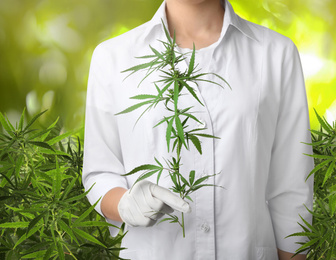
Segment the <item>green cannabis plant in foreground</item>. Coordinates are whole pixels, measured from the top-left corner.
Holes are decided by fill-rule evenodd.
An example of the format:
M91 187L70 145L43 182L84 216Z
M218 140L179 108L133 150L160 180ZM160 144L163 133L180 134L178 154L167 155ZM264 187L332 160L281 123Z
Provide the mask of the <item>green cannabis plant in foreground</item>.
M16 127L11 124L7 117L0 113L0 122L3 130L0 134L0 259L8 259L12 260L21 259L117 259L123 234L112 239L108 228L111 224L105 222L104 218L94 211L94 206L88 202L82 185L81 176L83 157L82 145L79 139L72 136L76 132L61 133L57 124L57 120L45 129L34 129L35 122L44 112L34 116L25 126L24 121L24 110L20 120Z
M312 178L314 173L314 202L313 211L309 210L313 217L313 221L312 225L302 218L303 224L300 225L304 231L293 234L290 236L303 236L308 238L308 241L304 243L300 243L301 247L297 250L297 254L308 251L307 259L315 260L319 259L328 260L336 259L336 174L336 170L335 166L336 162L336 121L332 125L328 123L326 119L322 117L315 111L318 120L320 124L320 130L311 130L312 136L312 143L306 145L312 145L313 149L313 154L308 156L314 157L315 168L312 170L307 178Z
M199 103L203 106L204 105L198 97L194 88L190 86L190 82L198 84L198 82L205 82L223 87L218 83L202 78L209 74L215 75L220 80L229 85L224 79L215 73L200 73L195 64L195 45L193 47L188 68L184 71L180 71L177 67L178 63L185 62L186 57L177 50L177 45L175 41L175 33L172 40L168 31L163 22L162 23L166 35L167 41L160 41L164 46L164 51L160 52L151 46L149 46L153 54L144 56L138 58L150 59L150 61L130 68L123 71L132 74L139 71L146 70L146 75L139 84L150 75L155 72L160 73L161 80L154 82L153 85L157 91L157 95L147 94L139 94L130 98L141 101L117 114L125 114L141 107L147 106L139 118L147 111L156 107L159 103L163 103L166 111L171 115L165 116L153 127L166 123L166 139L168 152L176 152L170 159L165 159L166 167L155 157L156 164L146 164L136 167L124 176L142 172L135 183L157 173L157 184L164 170L169 175L173 185L170 189L184 199L192 201L190 194L205 186L213 186L215 185L203 183L215 174L209 175L196 179L196 170L191 170L188 176L180 172L181 160L181 150L185 149L189 150L190 144L194 145L198 152L202 155L202 150L200 137L209 138L218 138L203 132L208 128L197 128L191 129L186 123L193 121L201 123L192 110L193 106L187 107L181 107L179 103L179 98L184 89ZM169 221L173 223L178 223L182 228L184 238L185 236L184 214L182 212L181 221L177 215L170 214L160 222Z

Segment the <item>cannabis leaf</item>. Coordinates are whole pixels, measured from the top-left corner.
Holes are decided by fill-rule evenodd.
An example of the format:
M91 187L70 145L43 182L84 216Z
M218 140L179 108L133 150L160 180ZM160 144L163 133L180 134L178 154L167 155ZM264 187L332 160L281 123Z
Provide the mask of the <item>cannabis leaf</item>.
M178 63L185 62L186 56L177 51L176 39L175 35L171 38L167 29L163 21L162 23L166 37L166 41L160 41L163 45L163 51L159 51L151 46L149 46L152 53L138 58L146 59L146 62L132 67L121 72L130 72L126 78L134 73L141 71L146 71L144 78L141 80L138 86L151 74L155 72L160 73L160 80L153 83L158 95L148 94L141 94L129 98L140 101L140 102L133 105L116 114L117 115L125 114L144 107L145 109L136 122L136 124L143 114L153 108L162 103L170 115L166 115L153 127L157 127L165 122L167 126L165 136L167 146L167 150L177 154L170 159L165 159L166 164L165 168L155 157L156 164L144 164L135 168L123 176L135 174L139 175L135 183L139 181L150 177L157 173L157 184L163 172L167 173L171 180L173 185L170 189L181 197L192 201L190 194L201 188L214 185L205 183L208 179L215 175L209 175L196 179L196 170L190 171L189 178L185 178L180 171L181 161L181 150L184 148L189 150L191 143L201 155L203 151L200 138L219 138L204 132L207 128L198 128L192 129L186 123L192 121L201 123L192 110L193 107L181 108L179 102L183 89L201 105L204 106L197 93L197 90L192 87L190 83L195 83L204 82L223 87L220 83L204 79L209 74L215 75L220 81L229 86L227 82L219 75L212 73L199 73L200 70L195 63L196 52L194 44L192 50L189 64L186 70L182 72L177 68ZM173 223L179 223L183 231L185 237L184 216L182 212L181 222L177 216L170 214L160 222L167 221Z

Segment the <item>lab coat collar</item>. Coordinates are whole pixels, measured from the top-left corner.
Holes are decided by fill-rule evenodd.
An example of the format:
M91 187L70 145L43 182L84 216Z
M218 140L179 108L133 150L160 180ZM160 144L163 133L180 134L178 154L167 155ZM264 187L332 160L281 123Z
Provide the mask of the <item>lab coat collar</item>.
M228 0L225 0L225 15L224 15L222 31L221 36L222 37L224 36L227 30L230 25L233 26L246 36L258 42L259 42L258 38L245 20L240 17L235 13L231 4ZM164 0L163 2L153 17L149 22L149 27L146 36L150 34L151 30L161 25L161 21L162 19L164 23L167 27L168 28L167 24L167 20L165 7L166 1Z

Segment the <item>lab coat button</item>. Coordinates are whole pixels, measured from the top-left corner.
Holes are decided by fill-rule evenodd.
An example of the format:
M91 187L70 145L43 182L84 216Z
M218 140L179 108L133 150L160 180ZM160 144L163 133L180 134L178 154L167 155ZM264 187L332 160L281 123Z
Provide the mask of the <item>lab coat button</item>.
M205 233L209 232L210 228L210 227L207 223L203 223L201 226L201 230Z

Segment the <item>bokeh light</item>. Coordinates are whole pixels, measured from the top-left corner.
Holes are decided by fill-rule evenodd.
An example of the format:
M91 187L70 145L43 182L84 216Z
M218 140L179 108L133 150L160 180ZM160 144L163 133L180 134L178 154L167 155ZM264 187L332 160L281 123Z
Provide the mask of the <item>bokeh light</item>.
M0 111L8 114L12 121L16 121L25 106L30 116L45 109L50 110L43 118L45 125L59 117L63 127L71 129L82 127L84 120L85 96L89 66L92 53L96 45L105 40L123 33L149 20L162 2L161 0L131 0L127 1L109 0L80 0L68 1L32 0L28 1L16 0L0 0L0 90ZM254 1L246 0L230 0L236 12L244 18L251 21L268 27L291 38L298 47L305 76L311 120L311 127L316 128L318 124L312 108L314 108L331 122L336 118L336 39L336 0L258 0Z

